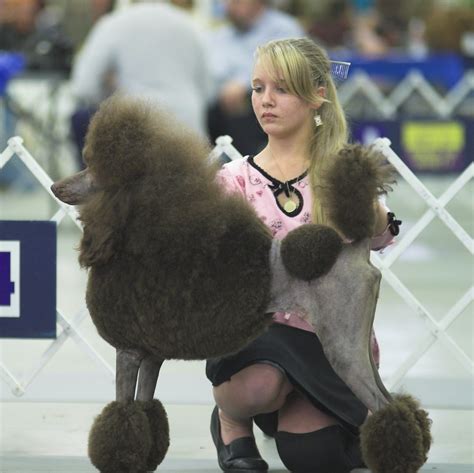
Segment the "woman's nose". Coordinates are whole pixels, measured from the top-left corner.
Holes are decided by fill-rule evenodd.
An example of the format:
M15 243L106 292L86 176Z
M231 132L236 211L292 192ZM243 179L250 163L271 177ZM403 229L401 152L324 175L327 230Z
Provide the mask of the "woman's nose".
M274 100L273 93L267 89L264 93L262 102L264 106L273 106L274 104Z

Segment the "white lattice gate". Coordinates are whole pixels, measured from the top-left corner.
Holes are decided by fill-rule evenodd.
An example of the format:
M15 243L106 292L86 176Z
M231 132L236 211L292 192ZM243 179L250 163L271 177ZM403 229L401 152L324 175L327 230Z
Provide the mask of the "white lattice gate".
M392 265L417 237L423 232L433 219L439 218L463 245L471 258L474 251L473 240L446 209L447 205L474 176L474 164L470 165L445 191L439 198L435 198L432 194L392 150L388 139L382 137L374 143L393 165L404 179L427 205L428 209L416 223L406 233L402 233L395 248L384 257L377 254L372 254L374 264L379 267L385 280L426 324L427 332L389 378L385 380L388 388L394 390L399 386L409 369L415 365L435 342L440 341L472 378L474 371L474 365L469 356L453 338L446 331L474 299L474 289L471 285L464 294L438 322L407 286L403 284L391 269ZM78 327L88 315L87 310L84 305L77 313L67 315L57 309L57 324L61 329L59 334L44 351L30 371L25 373L20 379L0 359L0 375L14 395L20 397L26 393L33 382L44 370L49 361L59 353L61 348L70 337L75 342L83 354L91 358L112 382L115 374L112 367L99 353L88 339L78 331ZM10 139L7 147L0 156L0 170L15 154L55 201L58 208L51 219L59 226L64 219L69 218L80 228L75 209L55 199L50 190L52 181L22 144L22 138L15 137ZM232 145L232 139L227 136L216 139L216 146L210 155L213 160L223 154L234 160L242 156ZM181 397L181 401L193 402L193 399ZM17 344L27 344L27 341L17 340ZM204 378L204 373L200 372L194 375Z

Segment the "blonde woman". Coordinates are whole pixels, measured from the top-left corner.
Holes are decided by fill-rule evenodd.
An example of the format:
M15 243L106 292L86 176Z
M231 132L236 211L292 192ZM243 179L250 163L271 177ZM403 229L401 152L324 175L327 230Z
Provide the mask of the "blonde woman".
M255 443L252 427L254 422L267 434L275 437L278 452L285 466L293 472L342 473L363 465L358 444L358 429L367 415L367 410L333 371L323 353L321 345L311 326L296 313L277 313L269 330L239 353L207 362L207 374L213 385L216 404L211 421L211 432L217 449L219 466L226 472L266 472L269 466L261 457ZM348 142L345 116L339 103L331 73L331 64L325 52L309 39L288 39L270 42L258 48L252 79L252 104L255 115L268 138L267 145L260 153L226 164L218 175L222 184L232 192L240 193L249 201L277 239L281 239L291 230L310 221L329 224L318 199L318 187L324 184L320 179L326 163ZM385 207L376 203L377 221L373 249L379 249L393 239ZM377 345L374 338L374 360L378 359Z

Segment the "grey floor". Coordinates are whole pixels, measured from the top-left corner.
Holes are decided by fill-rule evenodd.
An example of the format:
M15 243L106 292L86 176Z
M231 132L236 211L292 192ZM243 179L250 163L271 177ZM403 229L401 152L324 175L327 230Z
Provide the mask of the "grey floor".
M2 405L2 459L0 460L1 472L27 473L32 472L79 472L83 473L97 471L88 461L86 450L88 430L93 419L103 408L103 404L41 403L13 403L9 402ZM204 405L167 405L166 409L170 418L171 445L166 458L157 471L189 473L193 472L216 473L220 471L216 464L214 448L208 432L208 424L212 406ZM421 471L434 471L438 473L461 473L474 471L474 461L472 447L474 416L472 411L429 410L433 423L433 431L434 443L430 453L428 462ZM262 454L269 463L273 473L282 473L286 471L278 458L273 440L264 437L257 431L257 440Z
M113 379L102 364L94 361L72 340L68 340L35 378L30 379L34 368L51 346L52 341L0 340L0 361L20 380L31 381L24 395L16 398L8 384L0 380L0 471L21 473L48 472L96 472L87 459L87 434L93 419L113 396ZM434 443L423 471L442 473L474 472L474 384L472 375L441 339L435 343L394 388L415 394L429 412L433 422ZM193 472L218 473L215 454L208 430L212 401L210 386L205 379L202 362L170 362L164 366L158 389L158 395L167 409L171 427L171 447L159 471L189 473ZM392 269L439 322L473 283L472 258L440 221L434 221L394 265ZM384 381L390 380L397 369L429 332L429 325L384 282L375 325L382 351L381 375ZM58 249L58 308L72 320L84 303L85 273L78 270L75 249L81 235L71 222L65 221L59 226ZM57 209L41 188L26 192L8 191L2 193L1 219L49 219ZM401 230L407 231L427 208L402 181L388 204L405 220ZM472 302L447 332L470 360L474 357L473 307ZM449 210L472 237L472 183L449 204ZM99 338L89 320L84 320L78 329L110 367L114 364L114 351ZM280 462L272 440L257 434L257 441L273 472L282 473L286 471ZM428 178L425 183L435 195L440 195L453 179L449 178Z

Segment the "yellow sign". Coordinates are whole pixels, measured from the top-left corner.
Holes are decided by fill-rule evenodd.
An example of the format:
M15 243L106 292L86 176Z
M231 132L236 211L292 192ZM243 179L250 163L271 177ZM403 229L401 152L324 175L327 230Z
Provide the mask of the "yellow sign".
M427 169L431 170L451 168L459 157L465 147L465 130L463 124L455 121L439 122L417 122L406 122L402 124L401 133L401 144L404 151L411 162L420 170Z

